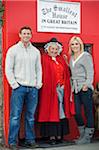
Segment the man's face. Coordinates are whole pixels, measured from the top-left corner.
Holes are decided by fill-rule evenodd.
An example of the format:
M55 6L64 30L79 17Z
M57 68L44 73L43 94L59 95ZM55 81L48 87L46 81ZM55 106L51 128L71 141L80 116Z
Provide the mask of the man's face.
M19 33L19 36L22 42L24 43L28 43L30 40L32 36L32 34L30 30L28 29L24 29L20 32L22 33Z

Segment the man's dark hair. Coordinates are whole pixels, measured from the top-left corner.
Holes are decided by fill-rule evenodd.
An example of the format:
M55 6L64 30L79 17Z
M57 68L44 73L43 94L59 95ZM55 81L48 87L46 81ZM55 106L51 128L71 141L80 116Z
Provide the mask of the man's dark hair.
M26 29L31 31L32 34L32 29L28 26L24 26L22 27L21 28L19 32L20 34L22 31L22 30Z

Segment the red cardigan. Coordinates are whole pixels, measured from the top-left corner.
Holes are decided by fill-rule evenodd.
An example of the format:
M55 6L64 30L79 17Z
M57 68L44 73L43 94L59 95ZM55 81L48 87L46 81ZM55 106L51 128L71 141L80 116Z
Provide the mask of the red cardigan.
M43 54L42 57L42 61L43 79L43 85L40 91L39 97L38 114L38 121L41 122L58 122L59 120L59 111L58 96L56 90L57 83L56 78L56 73L54 71L54 62L51 57L46 54ZM69 118L73 115L75 114L74 104L74 100L73 98L71 103L70 99L71 91L70 80L70 76L69 69L67 65L62 57L63 56L57 56L57 58L56 58L59 63L61 63L64 69L64 102L64 108L66 117Z

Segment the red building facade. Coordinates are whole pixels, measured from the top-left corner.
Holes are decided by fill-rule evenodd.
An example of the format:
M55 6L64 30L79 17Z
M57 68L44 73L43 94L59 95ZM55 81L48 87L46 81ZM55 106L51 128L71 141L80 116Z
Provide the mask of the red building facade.
M68 52L68 42L70 38L70 37L75 34L67 33L51 33L37 32L37 0L31 0L27 1L21 0L14 0L12 1L8 0L4 0L5 12L4 17L3 36L3 40L2 44L3 48L2 56L3 64L2 62L3 72L3 77L4 97L4 134L6 143L7 145L8 140L9 120L9 114L10 98L11 90L5 76L5 70L4 72L5 64L5 59L6 53L9 47L14 44L19 40L18 38L18 34L19 30L22 26L27 25L31 27L33 31L33 36L32 41L38 43L40 43L45 42L49 40L53 37L55 37L63 44L64 50L67 54ZM83 40L85 44L93 44L92 53L94 63L95 73L95 78L94 83L99 82L99 69L98 65L99 61L99 15L99 1L94 1L96 0L91 1L87 0L68 0L66 1L76 2L80 2L81 4L81 33L76 35L81 37ZM76 128L75 121L72 119L70 122L70 126L71 132L69 136L66 138L74 138L79 133L75 130ZM72 125L74 122L74 128Z

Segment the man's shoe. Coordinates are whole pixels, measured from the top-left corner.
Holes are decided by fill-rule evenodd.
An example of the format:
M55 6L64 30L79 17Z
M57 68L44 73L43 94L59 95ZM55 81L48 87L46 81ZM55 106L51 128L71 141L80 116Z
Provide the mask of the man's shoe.
M15 145L10 145L9 148L11 150L18 150L17 146Z
M31 143L30 146L32 148L39 148L39 145L36 143Z
M39 148L39 145L36 143L25 142L24 147L27 148L33 148L31 149Z

